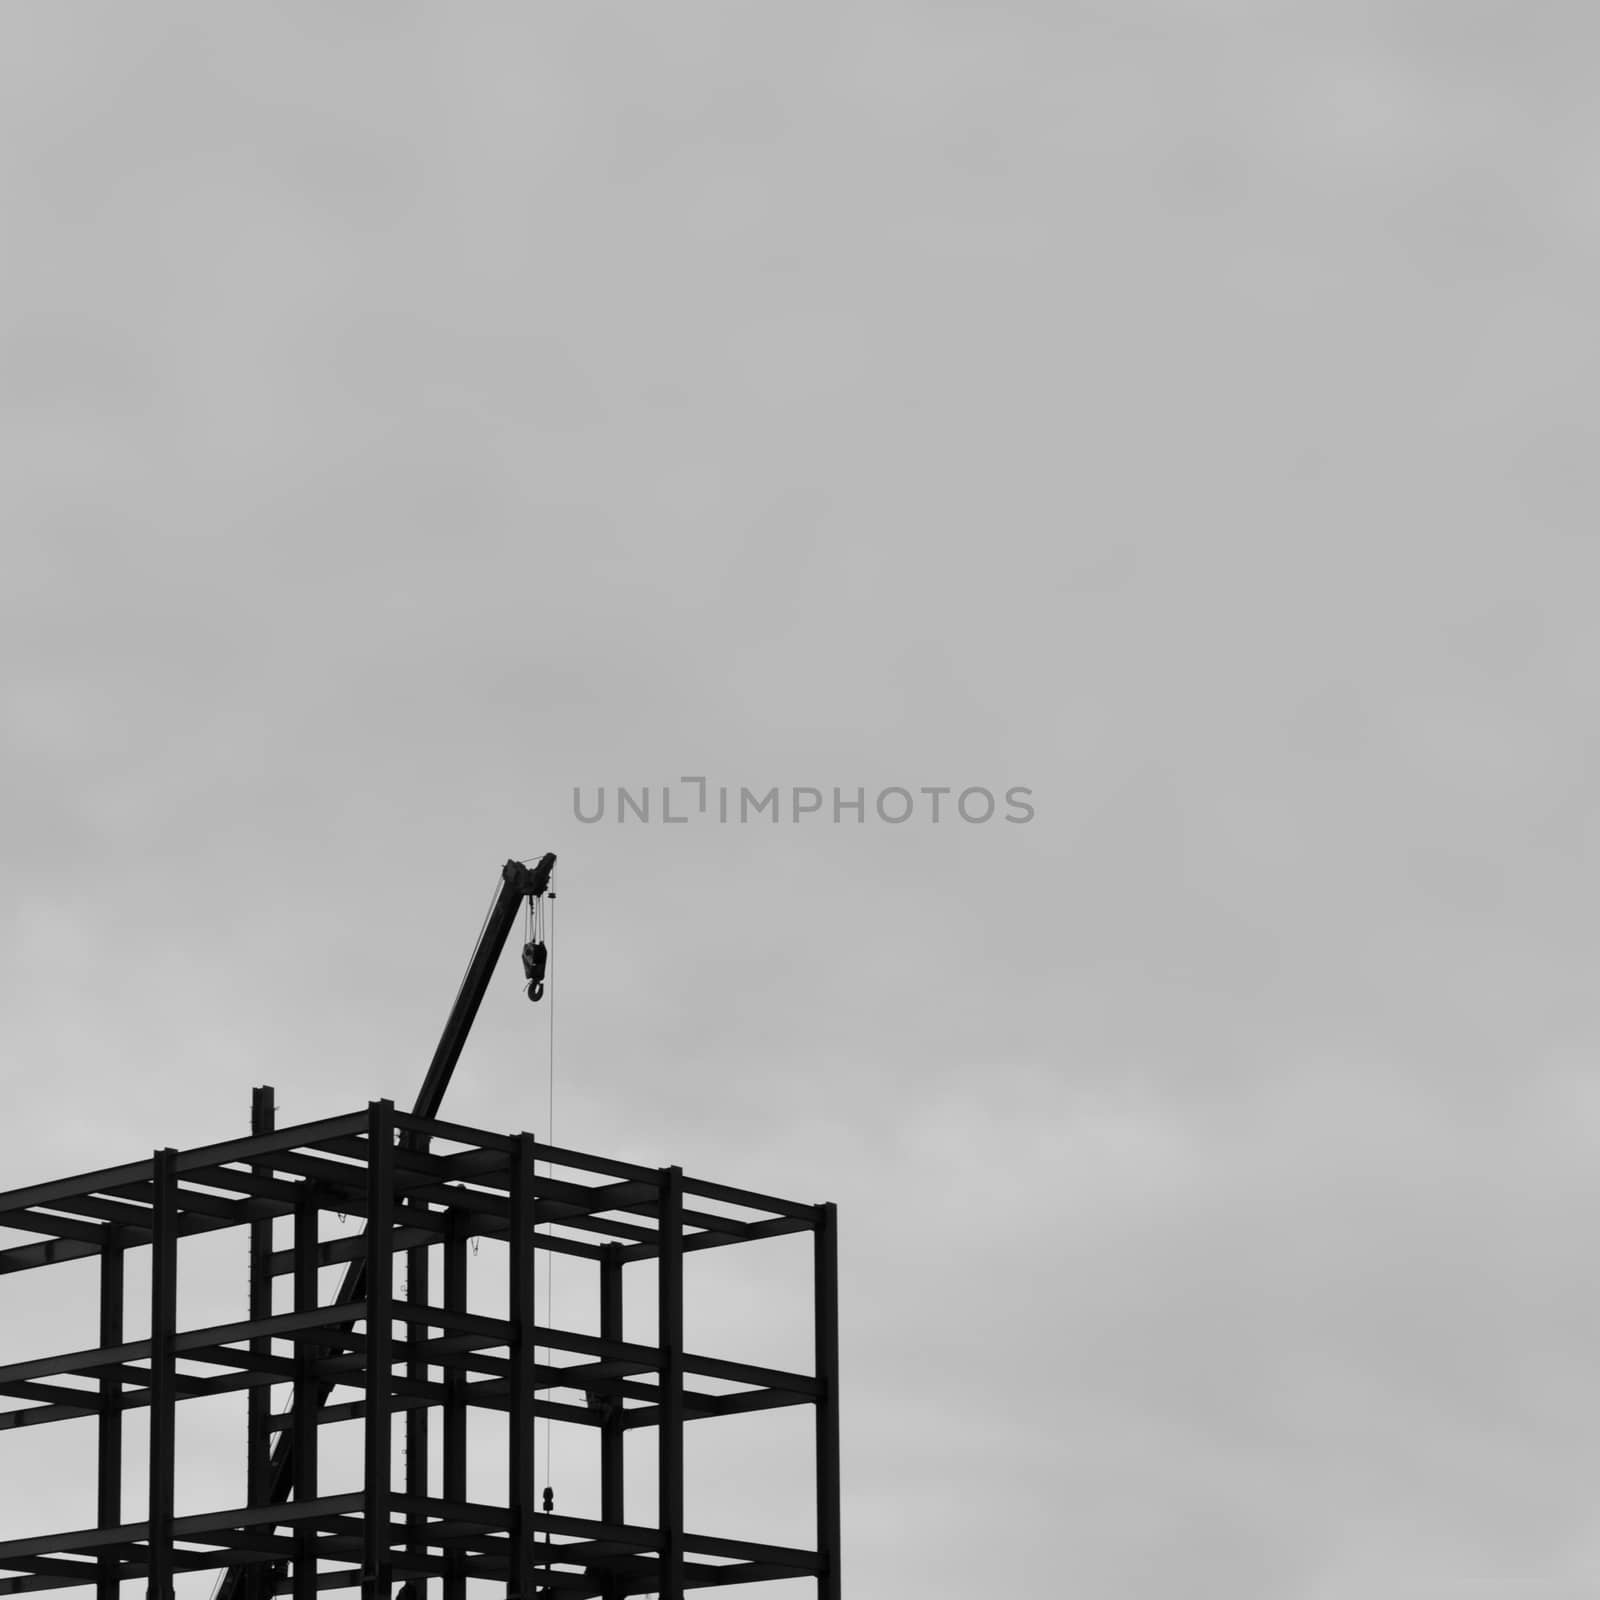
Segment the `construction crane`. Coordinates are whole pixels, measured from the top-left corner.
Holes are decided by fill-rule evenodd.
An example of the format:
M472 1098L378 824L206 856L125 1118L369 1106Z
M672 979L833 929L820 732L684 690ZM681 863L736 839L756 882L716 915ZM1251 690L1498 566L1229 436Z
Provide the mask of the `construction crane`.
M501 882L412 1109L414 1116L437 1119L446 1091L519 910L525 904L532 908L545 896L554 897L552 880L556 857L548 852L533 865L509 859L502 870ZM268 1472L268 1504L286 1503L294 1486L293 1435L287 1430L280 1433L272 1452ZM548 953L544 941L534 938L526 942L523 952L524 983L530 1001L542 997ZM358 1258L349 1265L334 1304L352 1303L364 1298L366 1273L365 1262ZM214 1592L214 1600L239 1600L248 1568L232 1567L225 1570ZM325 1401L333 1385L319 1386L319 1405Z

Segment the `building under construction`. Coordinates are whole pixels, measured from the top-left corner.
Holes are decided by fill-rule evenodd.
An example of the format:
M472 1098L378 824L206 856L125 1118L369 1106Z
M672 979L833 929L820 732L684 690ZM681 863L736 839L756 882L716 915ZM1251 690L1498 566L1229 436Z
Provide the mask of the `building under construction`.
M254 1600L356 1586L372 1597L467 1599L469 1582L503 1584L506 1596L681 1596L687 1588L790 1578L814 1579L816 1595L839 1599L836 1212L685 1176L438 1119L440 1101L506 939L524 903L533 922L523 967L531 998L543 991L545 953L540 916L554 861L509 863L413 1113L382 1100L345 1116L279 1129L270 1088L255 1090L250 1136L0 1194L0 1226L33 1238L0 1251L0 1274L41 1273L6 1285L10 1294L49 1295L51 1265L93 1256L99 1263L99 1319L80 1347L0 1367L0 1430L94 1418L96 1526L0 1541L0 1594L88 1585L113 1600L126 1582L143 1582L149 1600L171 1600L180 1573L213 1573L217 1600ZM738 1413L799 1405L814 1413L815 1545L775 1546L684 1527L684 1428ZM790 1373L685 1351L684 1254L795 1233L812 1235L814 1370ZM244 1392L245 1504L193 1511L175 1504L177 1406L186 1399ZM251 1259L243 1318L220 1326L180 1327L177 1312L186 1238L246 1228ZM594 1444L599 1480L599 1517L559 1515L535 1483L535 1423L580 1424ZM594 1262L593 1334L566 1330L536 1316L535 1266L544 1251ZM503 1489L487 1504L467 1498L469 1419L481 1407L506 1414ZM358 1418L363 1425L361 1488L331 1495L319 1491L319 1428ZM508 1314L489 1316L469 1303L468 1255L483 1238L502 1242L507 1280L494 1299ZM622 1329L629 1264L654 1262L655 1342L627 1342ZM655 1435L655 1503L625 1506L624 1440L638 1428ZM148 1503L124 1503L124 1419L148 1409ZM149 1249L149 1337L125 1339L125 1266L130 1252ZM342 1268L337 1293L321 1292L326 1267Z

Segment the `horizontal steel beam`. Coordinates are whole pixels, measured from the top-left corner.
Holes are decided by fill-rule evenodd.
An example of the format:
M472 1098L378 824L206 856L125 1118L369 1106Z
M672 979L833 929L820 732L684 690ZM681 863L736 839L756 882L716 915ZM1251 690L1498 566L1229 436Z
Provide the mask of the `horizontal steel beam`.
M365 1301L334 1307L322 1307L313 1312L291 1312L258 1321L220 1325L178 1334L173 1339L175 1353L182 1355L257 1337L287 1337L308 1328L327 1328L339 1322L358 1320L366 1315ZM0 1367L0 1384L71 1373L98 1374L101 1370L149 1359L151 1352L149 1339L111 1347L78 1351ZM147 1373L133 1372L116 1375L147 1380Z
M60 1216L25 1208L0 1213L0 1227L57 1238L78 1240L98 1247L104 1244L110 1230L102 1224L83 1220L70 1216Z
M278 1130L273 1134L213 1144L178 1153L175 1164L180 1178L201 1168L260 1159L277 1151L315 1145L324 1140L362 1131L366 1123L366 1111ZM54 1205L62 1200L90 1196L130 1184L152 1182L154 1174L152 1159L146 1159L0 1193L0 1212Z
M13 1247L0 1252L0 1274L23 1271L67 1261L97 1256L107 1247L82 1241L50 1239L37 1244ZM235 1225L228 1220L204 1215L186 1214L179 1218L178 1234L183 1237L214 1231ZM143 1227L126 1226L119 1229L124 1236L122 1243L132 1246L149 1244L150 1230L147 1222Z
M810 1397L776 1390L757 1390L724 1395L713 1395L702 1392L684 1391L684 1411L686 1420L700 1420L748 1412L811 1404ZM623 1427L628 1430L661 1425L660 1406L654 1403L627 1409L623 1415Z
M725 1235L704 1232L697 1234L686 1234L683 1241L683 1250L690 1251L716 1247L726 1244L812 1231L812 1224L789 1218L776 1218L763 1223L746 1224L747 1231L740 1241ZM626 1263L654 1259L660 1254L657 1244L653 1241L624 1246L621 1259Z

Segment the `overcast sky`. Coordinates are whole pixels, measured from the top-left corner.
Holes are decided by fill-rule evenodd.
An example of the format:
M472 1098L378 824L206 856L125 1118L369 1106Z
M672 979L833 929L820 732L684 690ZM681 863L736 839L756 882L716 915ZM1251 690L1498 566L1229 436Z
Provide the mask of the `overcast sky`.
M159 4L12 5L0 25L0 610L7 1187L243 1132L253 1083L275 1083L285 1122L413 1097L503 860L559 852L555 1130L560 1142L842 1207L846 1590L856 1600L1068 1593L1090 1600L1577 1600L1600 1587L1600 1007L1597 1003L1596 283L1600 230L1593 8L1538 0L732 5ZM446 1106L455 1119L545 1136L550 1015L522 1001L507 962ZM697 1531L804 1540L805 1438L774 1427L741 1467L689 1482ZM796 1329L734 1275L689 1312L707 1352L760 1359ZM9 1534L82 1524L81 1494L18 1464L50 1429L0 1435ZM658 791L685 778L785 794L784 820L661 822ZM0 1284L0 1360L53 1347L43 1273ZM931 820L921 786L1032 790L1030 822ZM573 790L654 789L652 821L577 821ZM885 823L872 797L909 788L913 817ZM831 817L832 790L867 792L867 818ZM792 820L794 788L821 790L825 811ZM191 1458L238 1463L221 1434Z

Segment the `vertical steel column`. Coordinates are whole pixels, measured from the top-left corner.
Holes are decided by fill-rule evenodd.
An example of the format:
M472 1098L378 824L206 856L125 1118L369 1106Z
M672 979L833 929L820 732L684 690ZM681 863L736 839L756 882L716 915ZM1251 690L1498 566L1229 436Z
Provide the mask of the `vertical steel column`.
M827 1202L816 1208L814 1257L815 1372L820 1389L815 1409L816 1519L817 1550L826 1564L818 1577L818 1600L840 1600L840 1452L838 1380L838 1320L837 1205Z
M393 1210L395 1179L394 1108L392 1101L382 1100L370 1104L368 1126L368 1219L365 1274L367 1355L366 1360L364 1454L365 1479L363 1600L389 1600L392 1585L391 1528L393 1309Z
M429 1407L414 1406L405 1413L406 1460L405 1473L405 1491L408 1496L424 1498L428 1495L429 1435ZM427 1306L430 1297L429 1246L423 1245L407 1251L407 1302L414 1308ZM423 1532L427 1519L421 1512L412 1512L406 1519L413 1535L406 1546L410 1553L421 1556L428 1552ZM429 1362L408 1353L406 1367L407 1378L425 1383L429 1375ZM406 1324L408 1341L415 1346L425 1342L432 1331L426 1324L412 1321ZM422 1573L407 1574L418 1600L426 1594L427 1580Z
M683 1173L680 1167L661 1168L658 1213L658 1320L660 1411L659 1435L659 1525L661 1534L659 1588L660 1600L683 1600L683 1527L684 1505L683 1462Z
M621 1396L603 1404L601 1430L601 1496L600 1521L619 1525L625 1521L624 1482L624 1418ZM601 1339L621 1342L623 1338L623 1263L620 1244L610 1243L603 1246L599 1270L600 1290L599 1331Z
M178 1225L178 1192L174 1149L157 1150L153 1156L150 1352L148 1596L150 1600L171 1600L174 1565L173 1542L176 1389L173 1339L176 1329L176 1281Z
M534 1527L536 1476L534 1402L537 1386L535 1242L536 1226L535 1140L527 1133L520 1135L513 1160L509 1241L510 1251L509 1318L511 1325L510 1403L508 1429L508 1501L511 1523L506 1592L510 1600L532 1600L536 1582Z
M318 1414L321 1399L316 1368L322 1349L315 1339L303 1336L297 1344L291 1421L293 1457L295 1462L294 1499L302 1505L319 1498L319 1453ZM313 1310L319 1305L318 1256L320 1210L314 1186L308 1179L302 1185L294 1216L294 1307L297 1313ZM308 1520L294 1523L293 1600L314 1600L317 1592L317 1531Z
M467 1430L466 1373L458 1368L445 1367L444 1376L447 1397L444 1405L442 1451L442 1496L448 1503L461 1504L467 1501ZM468 1311L468 1239L462 1213L453 1217L444 1245L443 1305L446 1311L463 1312ZM448 1554L452 1570L443 1580L443 1600L466 1600L465 1558L458 1554Z
M115 1376L104 1375L99 1379L97 1457L97 1525L102 1529L121 1525L122 1519L121 1483L123 1470L122 1385ZM120 1230L107 1227L100 1257L99 1346L102 1350L122 1344L124 1337L124 1248ZM120 1561L115 1555L102 1554L97 1561L97 1600L118 1600Z
M247 1445L246 1506L259 1507L268 1504L270 1460L273 1441L271 1431L271 1385L257 1384L249 1390L247 1401ZM272 1249L272 1220L268 1218L254 1221L249 1225L248 1320L263 1321L272 1315L272 1278L269 1266ZM271 1086L260 1086L252 1090L251 1131L253 1138L272 1133L275 1125L275 1096ZM252 1563L245 1571L245 1590L248 1600L264 1600L269 1590L270 1563ZM257 1356L271 1355L271 1341L267 1337L250 1340L249 1350ZM270 1162L257 1162L251 1168L258 1176L271 1176Z

